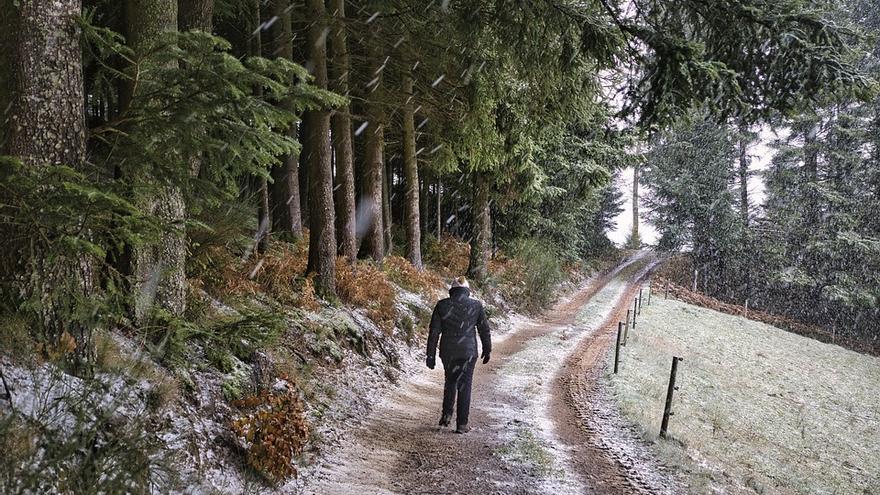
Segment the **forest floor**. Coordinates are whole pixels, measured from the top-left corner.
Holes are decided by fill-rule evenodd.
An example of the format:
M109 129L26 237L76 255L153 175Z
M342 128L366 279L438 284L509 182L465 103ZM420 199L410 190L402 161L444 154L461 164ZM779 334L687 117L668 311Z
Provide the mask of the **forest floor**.
M308 494L467 493L491 494L574 493L673 493L676 485L647 449L637 433L619 419L599 389L612 334L621 312L625 312L644 278L656 262L652 255L642 252L603 276L597 277L537 319L519 322L515 328L494 340L492 359L486 366L478 362L474 380L469 434L459 435L437 425L442 395L442 367L432 370L423 367L405 375L386 401L378 405L334 452L328 452L323 465L295 491Z

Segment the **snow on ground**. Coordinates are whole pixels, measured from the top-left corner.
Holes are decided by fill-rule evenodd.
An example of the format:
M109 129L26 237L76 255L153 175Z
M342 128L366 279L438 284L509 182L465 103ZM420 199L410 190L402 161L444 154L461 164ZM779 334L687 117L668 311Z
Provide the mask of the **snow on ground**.
M663 460L680 468L689 483L691 493L870 494L880 491L880 359L776 329L772 326L654 296L651 306L643 306L637 329L630 333L628 345L621 349L620 375L605 377L626 418L638 424ZM678 380L669 432L673 440L657 440L672 356L684 357L678 368Z
M621 278L614 278L605 286L581 309L575 322L570 325L557 325L551 332L528 341L520 351L509 357L499 373L499 387L522 400L523 409L497 408L492 411L498 422L507 421L517 426L504 434L510 447L500 453L515 461L533 464L542 479L542 493L570 494L584 493L586 489L567 469L570 455L566 446L558 442L554 434L550 408L552 393L552 380L566 356L574 350L582 339L594 332L610 313L626 288L626 281Z

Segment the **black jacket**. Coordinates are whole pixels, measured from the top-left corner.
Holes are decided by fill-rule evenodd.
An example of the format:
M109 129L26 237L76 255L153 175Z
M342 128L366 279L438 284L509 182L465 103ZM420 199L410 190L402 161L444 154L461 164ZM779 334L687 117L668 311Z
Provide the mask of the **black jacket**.
M475 328L478 330L484 353L491 352L490 330L483 305L478 300L470 298L470 289L463 287L456 287L449 290L450 297L439 301L434 309L431 320L427 348L427 356L432 359L436 354L438 339L440 348L439 355L442 360L476 358L478 354Z

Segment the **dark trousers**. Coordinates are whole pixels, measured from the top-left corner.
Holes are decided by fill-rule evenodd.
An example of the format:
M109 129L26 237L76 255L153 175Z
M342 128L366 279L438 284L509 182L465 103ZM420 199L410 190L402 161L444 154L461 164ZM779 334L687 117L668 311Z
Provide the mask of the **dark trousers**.
M457 425L466 425L468 421L471 395L472 380L476 359L477 358L456 359L443 361L445 376L444 393L442 411L443 415L451 417L457 396L456 421Z

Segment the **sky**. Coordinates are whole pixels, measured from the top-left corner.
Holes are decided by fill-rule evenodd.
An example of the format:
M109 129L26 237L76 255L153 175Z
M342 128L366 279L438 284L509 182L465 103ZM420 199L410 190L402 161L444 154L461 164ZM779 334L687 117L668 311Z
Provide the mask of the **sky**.
M751 157L749 188L749 197L753 209L763 203L765 189L761 172L767 169L775 152L770 146L773 141L779 137L767 125L758 129L759 139L751 145L748 152ZM622 191L625 199L624 210L616 218L616 228L609 235L610 240L619 246L623 245L632 227L632 167L620 172L615 179L615 187ZM639 230L642 242L651 245L655 245L659 236L656 228L647 221L647 208L644 203L643 198L650 193L646 185L642 184L640 191L640 213Z

